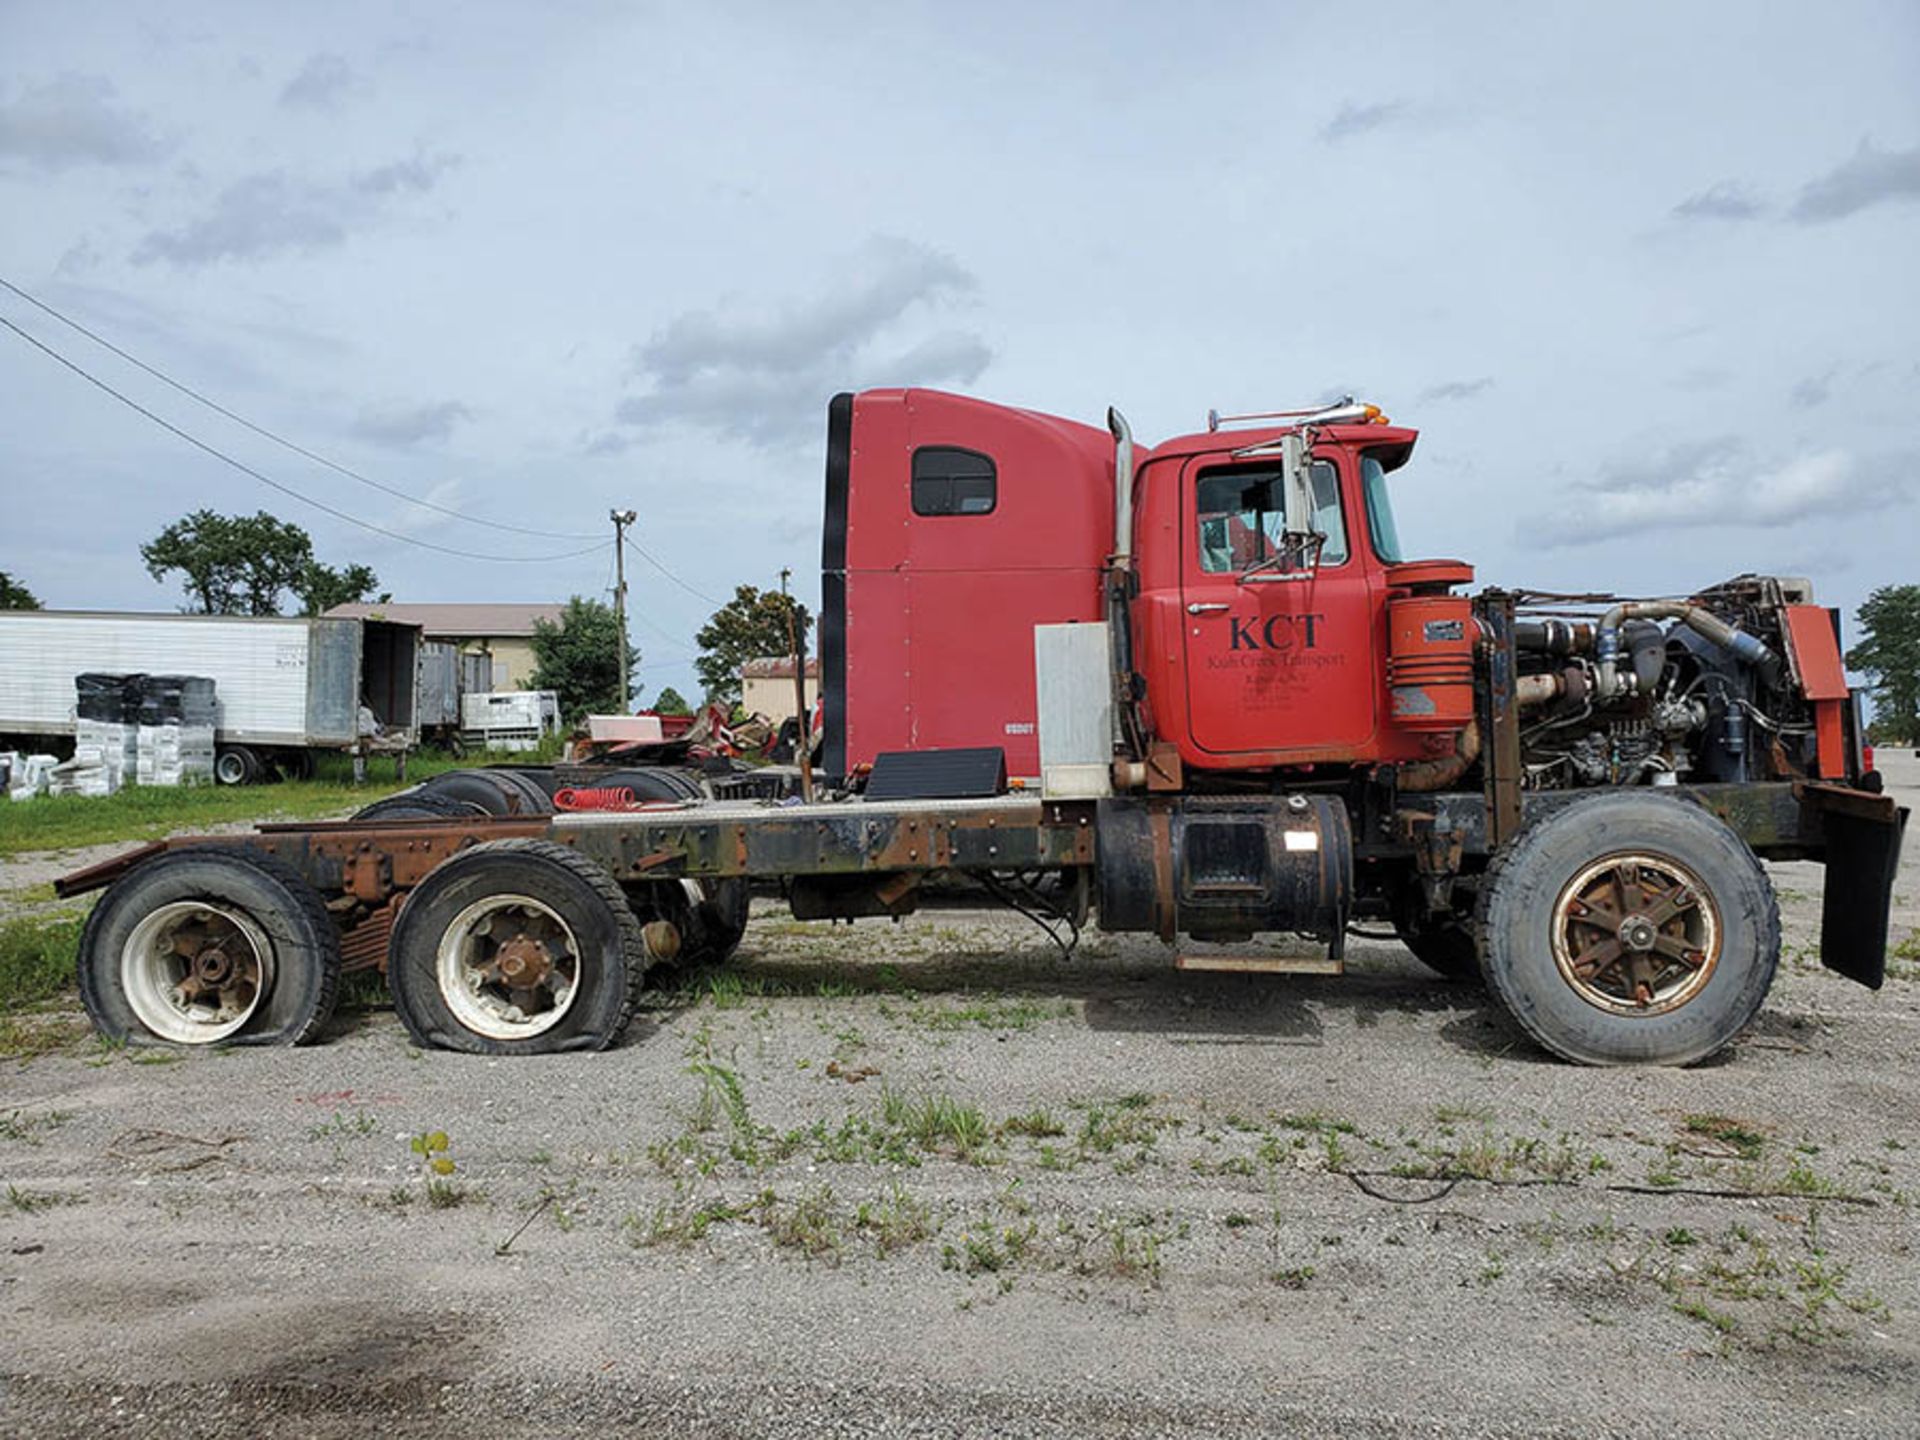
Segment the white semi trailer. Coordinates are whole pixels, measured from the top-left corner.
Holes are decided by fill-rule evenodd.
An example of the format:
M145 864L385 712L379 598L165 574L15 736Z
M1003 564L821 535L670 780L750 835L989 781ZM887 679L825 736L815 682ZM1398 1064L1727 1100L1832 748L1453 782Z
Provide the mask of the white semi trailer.
M89 672L197 675L215 680L217 707L215 772L221 783L240 784L265 778L273 771L295 776L307 773L316 750L404 753L418 742L420 670L424 647L419 626L380 621L330 618L257 618L114 612L0 611L0 736L24 748L74 736L76 721L76 675ZM370 710L378 732L366 734L361 707Z

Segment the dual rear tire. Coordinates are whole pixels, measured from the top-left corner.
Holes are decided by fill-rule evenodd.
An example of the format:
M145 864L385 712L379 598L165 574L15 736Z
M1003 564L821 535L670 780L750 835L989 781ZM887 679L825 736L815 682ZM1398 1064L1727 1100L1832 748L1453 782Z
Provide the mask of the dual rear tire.
M79 945L77 980L83 1003L98 1032L116 1042L182 1046L302 1044L317 1038L332 1015L342 970L337 931L319 897L298 873L270 855L197 846L171 852L145 862L109 889L89 914Z
M595 1051L614 1045L628 1026L650 965L672 957L678 932L637 917L620 887L601 866L550 840L508 839L471 847L437 867L410 895L390 936L388 980L398 1014L421 1046L492 1055ZM342 968L338 930L316 892L299 873L269 854L207 846L177 850L151 859L114 884L95 906L82 933L77 969L81 999L98 1032L116 1042L190 1047L305 1043L318 1037L332 1015Z
M397 1011L410 1034L421 1046L492 1055L598 1051L615 1044L629 1024L649 967L669 946L663 935L657 944L606 869L561 844L537 839L506 839L476 846L439 865L410 895L390 938L388 980Z

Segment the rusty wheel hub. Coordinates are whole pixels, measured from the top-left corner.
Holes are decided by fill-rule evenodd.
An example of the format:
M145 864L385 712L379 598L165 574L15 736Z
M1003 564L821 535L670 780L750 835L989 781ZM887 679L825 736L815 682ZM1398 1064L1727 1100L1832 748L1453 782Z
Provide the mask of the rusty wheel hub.
M515 934L500 947L495 956L495 963L501 979L510 989L529 990L539 987L553 971L554 963L546 945L523 931Z
M1624 853L1603 858L1585 868L1562 889L1552 915L1552 942L1557 966L1566 982L1587 1002L1612 1013L1641 1016L1665 1013L1687 1003L1705 987L1720 956L1720 922L1716 905L1696 875L1672 858L1646 853Z
M526 895L494 894L475 902L453 920L443 937L436 962L440 993L458 1022L478 1034L501 1040L517 1040L539 1034L557 1024L571 1007L581 976L580 948L564 918L546 903Z
M192 958L191 975L204 988L221 989L233 978L236 967L233 957L217 945L211 945Z

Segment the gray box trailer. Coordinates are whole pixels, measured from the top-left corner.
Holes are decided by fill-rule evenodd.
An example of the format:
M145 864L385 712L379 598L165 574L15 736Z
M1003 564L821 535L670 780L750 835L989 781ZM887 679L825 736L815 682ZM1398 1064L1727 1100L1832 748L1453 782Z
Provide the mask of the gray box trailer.
M270 764L288 773L304 773L315 750L403 752L418 743L421 634L418 626L359 619L208 616L115 612L0 611L0 737L72 737L76 718L75 676L85 672L180 674L211 677L216 685L218 775L227 784L262 778ZM363 734L361 705L371 710L378 733Z
M424 642L419 649L418 680L416 692L416 726L422 739L445 739L457 735L461 723L462 657L457 646L441 642Z

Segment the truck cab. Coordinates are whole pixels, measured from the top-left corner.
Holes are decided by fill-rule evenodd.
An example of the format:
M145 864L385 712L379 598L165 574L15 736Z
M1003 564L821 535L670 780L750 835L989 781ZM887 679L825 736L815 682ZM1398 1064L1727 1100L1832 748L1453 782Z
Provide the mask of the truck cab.
M1188 770L1243 770L1420 758L1440 748L1417 716L1396 707L1390 682L1388 604L1419 571L1404 564L1388 495L1388 475L1407 464L1417 432L1373 421L1322 428L1310 449L1304 489L1312 515L1305 554L1289 555L1284 496L1287 483L1278 430L1213 431L1177 438L1136 456L1136 546L1139 593L1133 605L1136 665L1145 679L1143 701L1154 736L1174 745ZM1472 570L1462 565L1444 570L1445 587L1471 580Z
M933 390L881 390L837 397L830 408L821 642L828 774L854 776L883 751L1000 746L1012 777L1039 776L1033 629L1036 624L1096 623L1108 617L1102 584L1115 547L1115 440L1107 430ZM1313 543L1308 554L1287 554L1283 427L1216 428L1131 450L1136 591L1127 602L1142 719L1192 773L1424 759L1448 751L1466 718L1392 683L1389 601L1414 591L1431 596L1472 580L1465 565L1405 566L1388 499L1388 477L1408 462L1418 434L1368 413L1357 422L1318 428L1305 469ZM1459 600L1458 636L1466 644L1465 598Z

